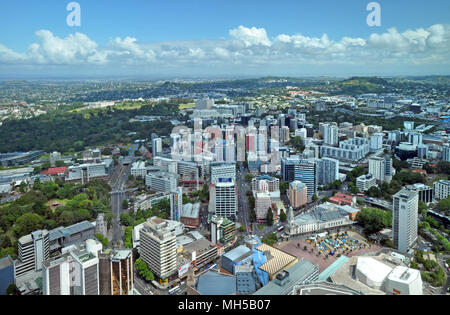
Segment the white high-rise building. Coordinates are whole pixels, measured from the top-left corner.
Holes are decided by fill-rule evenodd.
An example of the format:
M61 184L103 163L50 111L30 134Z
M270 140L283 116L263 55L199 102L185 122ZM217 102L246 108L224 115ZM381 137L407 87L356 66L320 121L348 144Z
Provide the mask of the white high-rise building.
M152 140L152 156L153 158L157 156L162 153L162 139L160 138L156 138Z
M158 224L153 224L146 222L140 232L140 255L145 263L147 263L149 269L160 279L164 280L177 272L177 243L175 234L168 228L168 223L161 219Z
M338 145L338 127L334 125L326 124L324 125L323 126L323 137L324 143L325 145L334 146Z
M208 99L200 99L196 101L196 109L200 110L205 109L212 109L212 108L214 105L214 100Z
M433 184L434 198L438 200L442 200L448 198L450 195L450 180L440 180L436 182Z
M370 138L370 150L371 152L375 152L379 150L383 147L383 142L384 134L382 133L374 133Z
M164 172L157 172L148 174L145 178L145 182L148 187L155 191L170 192L176 190L178 184L179 176L176 174Z
M237 212L237 197L235 181L232 180L232 178L220 178L216 184L211 184L210 191L210 207L211 211L216 215L228 218L229 219L235 219Z
M369 174L373 175L377 181L383 182L385 181L386 169L386 161L384 158L378 157L371 157L369 160Z
M402 252L407 253L413 248L417 241L418 235L418 195L417 191L402 189L401 191L394 195L393 202L393 223L392 227L393 235L393 240L395 248Z
M219 178L232 178L234 182L236 179L236 164L234 163L212 163L211 166L211 182L212 184L216 184L218 182Z

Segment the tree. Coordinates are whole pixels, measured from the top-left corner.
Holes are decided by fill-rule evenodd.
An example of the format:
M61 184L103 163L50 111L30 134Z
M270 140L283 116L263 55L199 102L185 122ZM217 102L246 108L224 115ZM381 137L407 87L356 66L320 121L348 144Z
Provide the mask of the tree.
M20 295L20 293L15 284L13 283L12 283L7 287L6 291L6 295Z
M250 182L253 178L254 177L250 174L248 172L245 176L245 180L248 182Z
M280 213L280 219L281 221L285 221L287 220L287 216L285 212L282 210Z
M26 235L34 231L38 230L42 228L43 220L43 219L40 215L33 213L28 212L24 214L18 218L14 227L14 230L17 236L20 237L24 235Z
M290 144L295 148L297 152L301 154L305 149L305 145L303 140L300 136L296 136L291 139Z
M102 243L104 249L105 248L108 246L109 242L108 238L103 235L104 234L98 233L93 235Z
M316 194L312 196L312 201L315 202L318 200L318 196Z
M122 213L120 216L120 221L122 225L129 226L133 226L135 221L131 215L127 213Z
M266 220L268 225L271 226L273 225L273 211L270 207L267 212Z
M124 199L122 203L122 209L128 209L129 206L128 201L127 199Z
M154 280L154 276L152 272L149 269L147 264L140 258L138 258L135 262L135 267L141 277L143 277L147 282L152 281Z

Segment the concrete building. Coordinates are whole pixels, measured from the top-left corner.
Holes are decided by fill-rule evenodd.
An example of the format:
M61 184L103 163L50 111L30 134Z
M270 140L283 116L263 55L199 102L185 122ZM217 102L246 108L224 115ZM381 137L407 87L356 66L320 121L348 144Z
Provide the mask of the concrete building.
M450 195L450 180L439 180L433 184L433 188L434 194L435 199L440 200L447 199Z
M211 168L210 172L211 176L211 184L215 184L218 182L219 178L232 178L235 182L236 178L236 164L234 163L211 163L210 168Z
M104 213L99 213L96 219L95 230L95 234L101 234L107 237L108 228L107 227L107 222L105 219Z
M46 230L38 230L22 237L18 241L18 260L15 265L15 279L24 275L30 272L42 270L42 263L49 258L50 253L49 238L49 232Z
M136 178L145 178L147 174L147 169L144 161L138 161L134 163L133 162L131 169L131 175L135 177Z
M221 267L233 275L235 272L235 267L243 265L251 265L252 259L252 250L245 246L241 245L226 253L221 256Z
M159 279L164 280L177 272L177 246L175 234L169 230L167 222L162 221L161 223L152 225L146 222L140 232L140 254L144 262L146 262L149 268Z
M323 127L323 136L324 144L328 146L337 146L338 144L338 131L339 131L337 126L329 124L324 124Z
M384 133L374 133L370 138L370 151L372 152L376 152L382 148L383 146Z
M214 215L211 218L211 242L215 244L219 243L225 247L227 247L235 240L236 234L236 230L235 223L231 221L226 218Z
M182 187L177 187L176 190L171 192L170 195L170 219L174 221L180 221L180 215L183 208L183 192Z
M267 192L270 194L271 198L280 198L279 182L279 178L273 177L266 175L262 175L264 176L259 176L252 179L251 187L253 192Z
M392 227L393 235L393 240L395 248L404 253L408 253L415 245L417 241L418 235L418 192L406 189L403 189L393 196L393 223Z
M367 175L362 175L356 179L356 187L360 190L358 191L364 192L370 189L371 187L376 186L377 186L376 182L376 178L371 174L365 174Z
M197 228L200 224L200 203L197 203L193 204L189 203L184 205L183 206L183 210L181 211L180 220L181 223L188 227L193 227Z
M442 160L448 162L450 162L450 145L447 144L442 147Z
M265 295L269 296L278 295L291 295L295 293L294 288L299 285L308 284L314 283L317 279L319 274L319 268L317 265L310 262L304 259L302 259L288 269L281 272L276 275L275 278L253 294L256 295Z
M111 295L132 295L134 288L133 257L133 253L131 249L114 249L110 255L111 284Z
M145 181L147 186L154 191L169 192L176 190L177 186L178 186L179 176L176 174L164 172L154 172L156 173L151 173L146 176Z
M60 256L44 261L43 266L43 295L100 295L99 269L99 263L98 254L102 249L101 243L90 238L87 242L75 244Z
M303 182L299 181L294 181L290 183L289 188L289 194L288 192L289 200L291 205L294 209L298 209L303 206L306 205L308 200L307 187Z
M369 158L369 174L371 174L377 181L381 182L381 183L385 181L386 169L386 161L384 158L380 157L373 157Z
M162 147L162 139L160 138L154 138L156 139L152 139L152 157L154 158L159 155L163 152Z
M282 143L286 143L290 141L290 131L288 126L284 126L280 128L280 142Z
M407 190L416 191L418 194L419 201L421 201L427 203L433 202L434 198L433 188L429 186L425 185L421 183L415 183L417 184L409 185L405 187Z
M269 209L271 210L271 208L272 204L270 194L266 191L262 191L264 192L257 192L255 198L255 207L256 219L259 220L266 220L266 219Z
M315 207L313 210L301 214L296 217L293 216L292 208L289 210L288 219L288 227L286 233L289 237L304 234L315 233L323 231L331 231L351 226L354 222L350 219L349 214L345 207L348 206L339 206L328 202Z
M208 99L200 99L196 101L196 109L199 110L211 110L214 105L214 100Z
M423 285L420 272L419 270L409 268L401 266L397 266L388 276L386 280L385 290L387 294L398 295L423 295Z
M133 204L133 208L134 212L136 212L140 209L141 210L147 210L151 208L157 204L163 201L170 200L171 193L167 192L157 192L159 193L151 194L147 194L137 195Z
M218 256L218 248L216 245L204 238L203 239L197 240L185 246L184 245L183 255L190 261L194 269L194 271L199 269L203 267L209 263L216 260Z
M107 178L108 174L107 170L107 166L105 162L100 163L89 163L83 164L76 166L72 166L68 167L68 173L66 177L66 181L71 182L80 182L83 184L88 183L90 180L95 179Z
M226 179L219 178L219 182L216 184L210 184L210 202L209 206L212 213L219 216L226 217L229 219L234 220L236 216L237 212L237 196L236 185L232 178Z
M326 185L333 182L337 180L339 180L339 160L334 159L325 157L324 158L318 159L316 160L318 177L318 185Z
M324 145L320 147L320 157L329 157L345 161L358 161L362 159L370 152L370 147L369 140L362 138L356 137L339 143L339 147L335 147Z

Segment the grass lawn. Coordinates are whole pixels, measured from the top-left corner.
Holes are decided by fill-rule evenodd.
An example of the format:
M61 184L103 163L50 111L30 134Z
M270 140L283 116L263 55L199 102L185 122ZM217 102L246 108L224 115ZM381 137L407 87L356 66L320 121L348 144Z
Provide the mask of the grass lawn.
M195 103L192 103L188 104L181 104L179 107L180 110L194 108L196 107L196 104Z

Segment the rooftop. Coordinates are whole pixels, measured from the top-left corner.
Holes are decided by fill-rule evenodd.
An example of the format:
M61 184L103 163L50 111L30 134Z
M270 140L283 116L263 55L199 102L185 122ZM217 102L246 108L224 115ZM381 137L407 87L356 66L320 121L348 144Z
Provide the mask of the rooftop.
M236 280L234 276L230 276L226 275L213 271L209 271L198 278L197 286L197 290L200 294L205 295L232 295L236 294Z
M274 275L287 266L292 263L298 259L296 257L291 255L276 248L270 246L266 244L260 244L256 249L266 254L267 261L258 268L266 272L270 275Z

